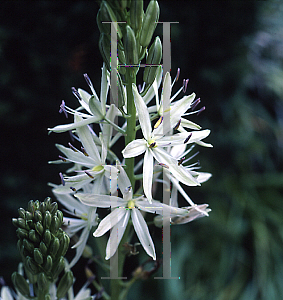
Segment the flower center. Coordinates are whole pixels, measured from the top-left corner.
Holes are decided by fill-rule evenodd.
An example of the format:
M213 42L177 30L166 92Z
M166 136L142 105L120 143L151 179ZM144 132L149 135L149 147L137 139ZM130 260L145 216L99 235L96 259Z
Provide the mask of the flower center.
M102 165L98 165L94 167L93 166L92 171L100 172L98 171L100 171L104 168L103 167Z
M135 201L133 200L129 200L127 204L129 209L133 209L135 206Z

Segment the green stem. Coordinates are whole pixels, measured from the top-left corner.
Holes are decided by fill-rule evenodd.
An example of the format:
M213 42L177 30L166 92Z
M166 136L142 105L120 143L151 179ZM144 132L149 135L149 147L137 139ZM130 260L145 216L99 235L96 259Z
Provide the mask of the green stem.
M127 145L134 140L135 140L136 134L136 110L134 102L134 98L132 88L132 83L136 84L136 78L135 76L131 76L133 72L134 71L130 69L132 68L128 68L126 74L126 78L127 86L126 84L127 98L127 114L131 116L127 119L127 124L125 140L125 146ZM132 158L126 158L125 160L126 168L126 172L130 180L131 184L134 190L135 185L134 168L134 157Z

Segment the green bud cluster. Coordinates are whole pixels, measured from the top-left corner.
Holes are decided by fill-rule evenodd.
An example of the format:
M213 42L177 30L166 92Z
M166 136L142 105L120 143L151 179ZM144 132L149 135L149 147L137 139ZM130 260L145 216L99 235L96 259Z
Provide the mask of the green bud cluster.
M18 210L19 214L19 218L13 218L12 222L17 228L16 232L19 239L17 243L17 246L21 256L24 267L29 283L37 284L35 293L48 294L49 283L56 281L59 275L65 268L65 261L64 256L68 249L70 241L69 236L60 228L63 224L63 213L59 210L57 202L52 202L50 198L46 198L43 202L35 201L29 201L27 210L21 208ZM24 277L15 271L12 276L13 283L20 293L29 298L29 286ZM71 286L73 280L69 280L72 274L67 276L68 271L63 277L65 279L61 286ZM60 293L67 292L67 289L61 289Z
M138 70L142 59L146 56L146 65L160 65L162 54L162 45L159 38L155 39L154 43L150 46L151 41L159 18L159 6L157 0L151 0L145 12L143 9L143 1L139 0L102 0L99 11L97 15L97 22L100 33L99 48L108 70L110 71L111 31L111 25L103 22L117 22L118 60L118 70L121 75L125 75L126 69L130 71L130 76L135 76ZM148 87L151 85L157 73L157 67L146 66L144 69L144 80ZM148 54L147 47L150 47ZM127 68L122 66L127 64ZM128 68L132 65L136 66Z

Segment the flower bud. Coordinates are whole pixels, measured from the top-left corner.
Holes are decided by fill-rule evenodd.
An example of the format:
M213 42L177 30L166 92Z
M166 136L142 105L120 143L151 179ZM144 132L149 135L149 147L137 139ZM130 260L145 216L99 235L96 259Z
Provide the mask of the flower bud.
M110 71L110 40L103 32L100 36L99 41L99 49L108 71Z
M59 282L56 294L57 298L59 299L65 296L65 295L68 291L72 285L73 283L73 273L71 271L67 271L69 272L66 272Z
M56 216L57 216L60 222L61 223L59 227L61 227L63 223L63 213L59 210L56 211Z
M58 217L57 216L53 216L51 222L50 229L51 233L55 234L57 232L61 225L61 223Z
M23 296L29 296L29 287L28 283L27 283L25 278L17 272L14 272L12 275L12 280L15 287Z
M52 276L55 280L63 270L65 266L65 262L64 257L61 257L59 261L57 263L53 263L52 274Z
M41 222L43 218L42 215L42 213L38 210L36 210L34 214L35 221Z
M17 235L19 238L19 239L28 238L28 231L24 229L20 228L19 227L16 231Z
M110 36L111 32L111 24L109 23L102 23L105 22L117 22L117 18L114 12L110 6L106 1L102 1L99 12L98 11L97 18L97 22L99 29L101 33L109 34ZM117 24L117 40L121 40L122 36L123 38L122 32L120 28L119 24Z
M39 248L35 248L34 251L34 261L38 264L40 265L43 264L43 256Z
M37 286L38 284L38 289L44 293L46 294L48 291L49 286L48 284L48 280L43 272L42 272L38 275Z
M44 231L44 228L40 222L37 222L35 225L35 230L39 233L37 234L42 235Z
M49 273L51 270L53 266L53 261L51 256L49 254L46 259L46 261L43 267L46 273Z
M41 242L40 241L40 239L38 233L35 233L37 232L33 229L29 231L29 238L32 242L37 243Z
M43 225L45 229L49 229L51 224L52 216L50 212L48 211L46 211L44 215L43 224Z
M34 214L35 210L35 204L33 200L30 200L28 203L28 210L31 214L32 212L32 216Z
M157 36L155 39L154 43L151 46L146 60L146 64L149 65L159 65L162 57L162 45L159 37ZM147 84L151 84L153 83L156 76L158 66L147 66L144 71L143 75L143 79Z
M19 208L18 211L20 217L24 219L25 217L25 210L23 208Z
M51 241L52 235L51 237L51 232L48 230L46 230L43 237L43 240L46 246L49 247Z
M26 258L25 267L28 268L28 269L33 275L37 275L39 273L39 269L37 265L31 257L27 256Z
M53 202L51 205L50 211L53 216L57 211L58 209L58 205L57 202Z
M29 242L27 239L23 239L23 245L26 250L31 254L33 254L34 248L34 247L33 243Z
M43 255L46 256L47 254L47 248L44 242L42 241L41 240L39 247L40 250Z
M135 31L136 32L140 30L142 25L143 15L144 14L143 9L143 1L137 0L133 0L131 1L130 12L130 18L131 26Z
M134 32L131 28L131 27L127 25L126 28L126 32L124 44L126 60L127 65L137 65L138 63L138 53L137 49L136 40Z
M50 255L53 257L57 257L57 252L60 246L60 243L58 238L54 237L51 242L49 250Z
M155 29L159 18L159 6L157 1L155 0L151 0L148 6L145 14L143 20L140 36L140 45L144 48L148 46L150 42Z
M65 233L64 232L62 239L60 241L60 246L58 251L58 255L63 256L65 255L67 251L69 246L70 240L69 236Z

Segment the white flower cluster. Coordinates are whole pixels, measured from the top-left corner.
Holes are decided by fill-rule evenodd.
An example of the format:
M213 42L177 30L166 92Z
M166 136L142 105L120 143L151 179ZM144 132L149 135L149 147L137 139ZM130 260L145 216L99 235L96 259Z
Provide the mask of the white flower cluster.
M63 101L60 111L74 115L74 120L71 124L57 126L48 130L55 132L71 131L76 143L81 143L79 148L69 143L69 148L62 145L56 146L65 156L60 156L60 160L52 163L66 162L73 163L72 167L65 173L69 175L61 175L62 185L54 186L53 190L56 197L68 210L74 217L65 218L65 223L70 236L82 230L79 241L73 246L77 252L75 257L70 264L70 268L76 263L82 254L92 227L98 226L92 234L96 237L102 236L112 228L106 249L106 260L115 254L130 219L141 244L148 255L156 259L155 248L145 218L145 212L157 214L154 222L156 226L161 226L164 212L170 219L171 224L183 224L203 216L207 216L209 211L207 204L195 205L184 190L181 184L188 186L197 186L209 179L211 174L197 171L199 167L194 164L185 165L190 158L185 158L196 144L208 147L213 147L202 140L209 135L210 130L201 130L200 126L186 119L199 102L194 93L183 97L179 100L175 100L182 90L171 96L172 83L169 72L164 76L162 93L159 100L158 91L162 76L161 67L152 86L141 96L135 84L132 86L136 111L137 129L141 129L143 137L132 141L123 148L122 155L114 152L121 144L127 121L120 127L114 123L115 117L122 119L123 115L114 104L107 104L107 97L110 84L110 75L104 65L102 71L101 90L99 99L89 78L85 75L86 80L92 92L92 95L81 89L72 89L81 106L75 110L67 107ZM159 178L162 173L172 184L170 205L155 200L152 187L157 182L166 182ZM125 159L139 156L144 155L142 159L135 166L136 179L142 179L142 187L136 192L127 174ZM113 210L99 222L96 208L109 208ZM189 207L178 207L177 196L179 192L188 201ZM127 99L122 110L127 113ZM96 128L91 126L96 122L100 132L96 132ZM170 103L169 108L165 107L164 103ZM142 166L142 174L137 174ZM117 129L115 135L113 129Z

